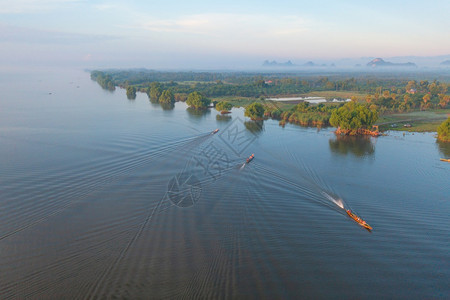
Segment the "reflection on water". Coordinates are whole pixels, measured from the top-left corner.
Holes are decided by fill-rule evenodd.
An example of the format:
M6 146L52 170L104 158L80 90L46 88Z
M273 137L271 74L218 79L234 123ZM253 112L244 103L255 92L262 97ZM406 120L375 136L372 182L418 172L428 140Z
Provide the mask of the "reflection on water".
M247 130L254 134L257 134L262 132L264 127L264 121L260 120L262 121L248 121L244 122L244 124Z
M329 142L330 150L334 153L342 155L346 155L351 154L357 157L371 156L375 153L375 148L370 137L366 136L342 136L338 135L335 139L330 139Z
M231 121L232 118L231 115L227 115L217 114L216 117L216 121L221 122L227 122Z
M196 119L202 118L206 117L206 116L211 114L211 113L210 109L196 109L189 107L185 110L188 112L188 115Z
M149 97L149 102L150 102L152 107L156 107L154 108L160 107L164 110L173 110L175 106L175 104L173 103L161 103L157 100L150 98ZM131 100L135 100L133 99L128 99Z
M437 140L436 142L440 153L442 154L443 158L450 158L450 143L448 142L444 142Z
M174 104L172 103L160 103L161 106L163 110L173 110L174 108Z
M153 98L149 97L149 102L153 104L159 104L158 100Z

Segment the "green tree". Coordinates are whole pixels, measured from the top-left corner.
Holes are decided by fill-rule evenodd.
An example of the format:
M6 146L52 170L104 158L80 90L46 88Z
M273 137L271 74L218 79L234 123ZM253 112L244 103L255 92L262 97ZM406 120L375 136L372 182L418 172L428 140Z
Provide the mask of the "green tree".
M217 111L229 111L231 110L233 106L232 103L226 101L222 101L218 103L217 103L215 107Z
M301 112L307 112L309 108L309 102L306 101L298 103L296 107L296 111Z
M166 104L170 104L175 102L175 99L173 93L169 90L164 90L159 98L159 102L162 103Z
M427 91L427 89L429 85L429 84L428 80L423 80L421 81L420 82L420 86L422 91Z
M328 90L334 90L336 87L334 82L329 81L329 82L326 83L325 88Z
M411 97L407 94L405 94L403 100L404 100L404 104L406 104L410 102L411 101Z
M444 109L450 101L450 96L444 94L440 94L438 95L439 99L439 106Z
M440 141L449 142L450 142L450 116L447 120L440 124L438 128L437 127L438 138Z
M378 113L374 110L369 109L366 105L359 104L355 102L348 102L343 106L333 111L330 118L330 123L332 126L340 128L341 130L348 131L349 134L355 134L358 129L368 129L375 123L378 118Z
M150 99L154 101L159 101L159 97L160 97L162 93L162 89L160 83L158 82L152 82L149 89L147 93Z
M195 109L202 109L207 108L211 101L211 100L205 97L200 93L196 91L193 92L188 95L188 97L186 103L191 107Z
M410 80L412 81L409 81L405 88L407 92L412 89L416 89L417 87L417 82L414 80Z
M428 89L431 94L431 96L436 96L440 93L446 94L447 88L444 84L442 84L436 81L428 85Z
M104 89L111 90L109 91L114 91L115 89L115 85L110 75L106 75L104 72L98 71L94 71L92 72L91 73L91 79L97 81L100 86Z
M421 107L424 109L430 108L428 107L432 104L429 102L431 98L430 94L425 94L422 99L423 100L423 104L422 102Z
M246 107L245 114L245 116L249 117L253 120L261 120L264 114L264 107L262 104L255 102L252 103Z
M136 88L133 86L128 86L126 90L126 92L127 98L132 100L136 98Z

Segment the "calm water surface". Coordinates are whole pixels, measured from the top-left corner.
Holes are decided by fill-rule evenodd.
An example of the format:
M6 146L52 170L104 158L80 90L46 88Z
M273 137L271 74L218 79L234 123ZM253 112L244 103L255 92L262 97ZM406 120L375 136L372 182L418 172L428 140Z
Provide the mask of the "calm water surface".
M436 143L433 134L406 134L391 132L388 136L378 138L336 139L331 129L320 130L289 125L283 128L271 119L260 125L247 121L241 109L234 109L230 116L222 116L213 111L198 113L187 110L185 103L177 103L174 109L163 108L150 102L145 94L139 94L135 100L127 100L124 90L104 91L82 71L48 69L0 72L0 290L0 299L13 298L193 298L450 298L450 280L450 164L438 161L440 157L450 158L449 145ZM375 229L370 233L353 222L335 202L339 201L362 216ZM242 164L252 152L256 158L246 166ZM209 133L217 127L221 130L215 136Z

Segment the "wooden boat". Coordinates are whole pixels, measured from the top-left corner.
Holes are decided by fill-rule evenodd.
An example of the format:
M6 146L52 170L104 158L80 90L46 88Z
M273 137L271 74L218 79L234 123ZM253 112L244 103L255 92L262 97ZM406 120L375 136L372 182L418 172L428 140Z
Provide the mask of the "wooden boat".
M368 223L352 212L350 211L352 210L346 210L347 214L355 221L361 226L369 230L371 230L373 229Z
M440 161L449 162L450 162L450 159L448 159L440 158Z
M253 154L248 158L247 158L246 162L247 164L253 160L254 156L254 154Z

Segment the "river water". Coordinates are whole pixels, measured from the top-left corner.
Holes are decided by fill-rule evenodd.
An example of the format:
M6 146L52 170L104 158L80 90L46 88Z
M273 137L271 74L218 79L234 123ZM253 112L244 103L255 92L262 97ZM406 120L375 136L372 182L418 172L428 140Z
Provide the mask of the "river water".
M198 112L187 110L185 103L177 103L173 109L149 102L147 95L138 93L136 100L127 100L124 90L104 91L84 71L48 69L0 72L0 79L0 295L0 299L15 298L195 298L450 298L450 264L450 164L438 160L442 157L450 158L449 144L437 143L433 135L390 132L388 136L376 138L336 138L332 129L305 128L292 125L280 127L276 121L250 122L238 108L229 116L218 115L216 111ZM350 219L341 207L351 209L366 220L375 230L369 232ZM252 152L256 156L249 164L243 164Z

